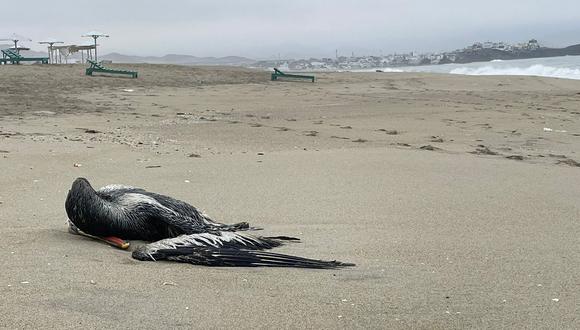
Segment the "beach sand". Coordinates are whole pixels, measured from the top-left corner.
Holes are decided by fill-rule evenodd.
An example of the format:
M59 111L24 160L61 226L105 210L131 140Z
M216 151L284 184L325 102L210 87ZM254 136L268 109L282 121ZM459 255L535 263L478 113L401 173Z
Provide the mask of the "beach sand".
M83 66L20 66L0 66L0 260L0 327L11 328L313 328L429 328L580 328L580 293L580 81L527 77L475 77L411 73L319 73L317 82L269 82L269 73L235 68L201 68L153 65L123 65L139 71L141 78L85 77ZM188 201L223 223L246 221L265 229L262 234L298 236L303 242L278 248L277 252L357 263L356 268L326 270L246 268L213 268L161 262L137 262L129 253L67 232L64 200L74 177L87 177L97 187L113 183L133 185Z

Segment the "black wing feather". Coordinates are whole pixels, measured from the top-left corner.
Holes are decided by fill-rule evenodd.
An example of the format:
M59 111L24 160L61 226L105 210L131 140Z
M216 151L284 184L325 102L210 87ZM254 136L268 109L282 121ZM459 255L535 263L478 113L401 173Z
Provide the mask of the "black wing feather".
M196 265L236 267L289 267L306 268L327 269L354 266L354 264L335 261L328 261L312 259L282 254L255 250L205 247L180 247L175 249L159 249L152 257L156 260L165 260L188 263Z

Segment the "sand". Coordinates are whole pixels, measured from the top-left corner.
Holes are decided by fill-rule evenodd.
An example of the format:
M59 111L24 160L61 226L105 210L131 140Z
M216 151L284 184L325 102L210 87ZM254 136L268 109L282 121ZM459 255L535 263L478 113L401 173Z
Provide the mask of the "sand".
M580 296L580 203L580 82L536 77L474 77L428 74L386 73L320 73L317 83L268 81L268 73L231 68L198 68L152 65L123 66L140 71L140 79L83 76L83 66L21 66L0 66L0 260L0 327L11 328L326 328L579 328ZM211 268L161 262L137 262L128 253L67 232L64 199L72 181L81 175L97 186L113 183L131 184L186 200L223 222L248 221L265 229L264 234L300 236L302 243L281 247L277 251L309 257L356 262L356 268L333 270Z

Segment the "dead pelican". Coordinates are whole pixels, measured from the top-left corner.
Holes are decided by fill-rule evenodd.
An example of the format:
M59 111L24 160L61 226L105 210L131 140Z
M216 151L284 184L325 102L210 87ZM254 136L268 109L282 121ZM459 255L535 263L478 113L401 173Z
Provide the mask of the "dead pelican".
M355 265L336 261L327 261L311 259L263 251L282 245L286 241L295 241L299 239L283 236L265 237L239 232L253 229L245 222L229 225L219 223L214 221L207 215L189 204L164 195L149 192L139 188L119 185L110 185L95 191L86 178L77 178L73 183L66 200L65 207L69 220L70 232L99 239L125 250L130 244L124 240L141 240L153 242L133 250L132 256L136 259L153 261L166 260L212 266L259 266L315 268L335 268Z

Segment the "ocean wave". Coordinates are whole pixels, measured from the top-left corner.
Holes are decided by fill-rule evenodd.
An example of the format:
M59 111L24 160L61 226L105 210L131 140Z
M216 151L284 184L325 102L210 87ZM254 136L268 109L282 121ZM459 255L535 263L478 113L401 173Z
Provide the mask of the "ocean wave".
M561 68L549 66L545 66L540 64L536 64L528 67L502 67L486 66L473 68L471 67L464 67L456 68L450 71L451 74L474 75L515 75L536 76L560 78L580 80L580 69L565 68Z

